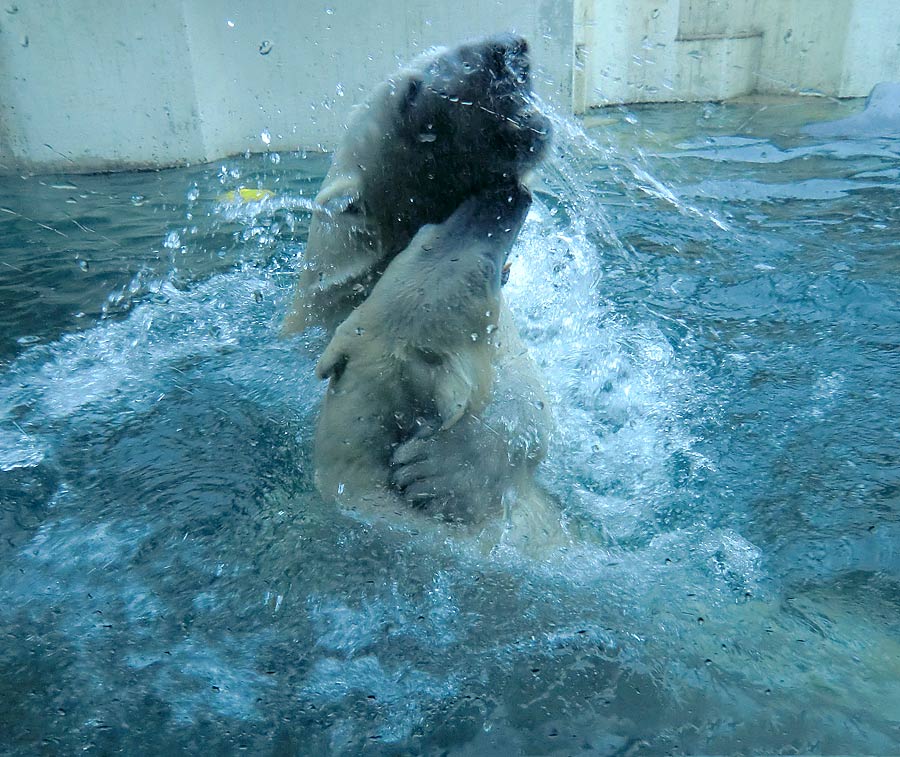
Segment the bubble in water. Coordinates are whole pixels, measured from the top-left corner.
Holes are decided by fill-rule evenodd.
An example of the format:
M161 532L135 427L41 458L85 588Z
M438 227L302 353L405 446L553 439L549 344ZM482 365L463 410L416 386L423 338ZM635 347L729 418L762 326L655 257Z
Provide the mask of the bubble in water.
M173 230L168 233L165 239L164 243L164 247L168 249L178 249L181 244L181 240L180 236L178 232Z
M81 270L85 272L89 270L90 266L88 261L83 259L78 260L78 265Z
M271 135L268 129L264 129L259 136L264 144L269 145L271 142Z
M234 28L235 26L235 22L232 20L226 20L226 25L230 28Z
M328 15L334 15L334 9L329 7L327 8L325 8L325 13Z
M200 192L198 186L194 185L187 191L186 197L189 202L195 202L199 198Z
M136 194L132 195L130 199L132 204L135 206L139 206L143 205L146 199L144 195Z
M434 133L426 132L418 135L418 140L423 143L432 143L436 141L437 137Z
M646 355L649 361L658 362L662 361L664 357L664 353L662 348L658 345L650 345L646 351Z
M271 41L267 40L262 40L259 46L259 54L264 56L269 54L272 50L273 45Z
M343 85L339 82L336 87L336 92L338 96L342 97L345 95L345 91Z
M269 157L270 162L271 162L276 165L280 163L281 161L281 157L279 153L271 153Z

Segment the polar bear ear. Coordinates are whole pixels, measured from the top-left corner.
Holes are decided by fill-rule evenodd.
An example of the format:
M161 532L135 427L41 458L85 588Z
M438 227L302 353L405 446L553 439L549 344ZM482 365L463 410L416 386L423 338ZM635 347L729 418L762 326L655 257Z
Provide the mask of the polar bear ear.
M347 352L343 349L342 340L339 332L331 341L322 355L316 366L315 372L317 377L321 380L332 378L335 381L339 380L344 370L349 359Z
M402 85L402 89L398 92L399 98L399 109L401 113L405 115L416 101L424 84L424 79L418 74L410 76Z
M328 182L316 196L315 202L327 216L333 216L348 212L352 213L361 211L360 203L361 191L358 177L350 175L341 175Z

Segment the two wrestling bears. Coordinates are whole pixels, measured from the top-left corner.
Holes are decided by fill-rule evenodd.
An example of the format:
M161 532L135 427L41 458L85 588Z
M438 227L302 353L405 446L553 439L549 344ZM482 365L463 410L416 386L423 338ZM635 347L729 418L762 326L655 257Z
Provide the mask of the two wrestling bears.
M521 341L501 289L504 264L532 202L522 178L542 159L550 139L550 122L533 106L526 41L506 34L426 54L379 86L353 115L316 201L322 209L314 216L293 307L284 329L292 334L312 325L324 326L331 340L317 364L317 375L330 381L320 414L315 441L316 482L324 497L351 505L409 506L451 522L477 523L500 513L507 493L522 501L537 493L534 470L544 456L550 424L548 405L536 367Z

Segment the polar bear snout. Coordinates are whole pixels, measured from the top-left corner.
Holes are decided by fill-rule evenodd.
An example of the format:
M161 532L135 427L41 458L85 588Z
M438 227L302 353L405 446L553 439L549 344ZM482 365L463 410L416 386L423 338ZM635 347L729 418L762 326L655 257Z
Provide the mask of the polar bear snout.
M515 239L526 217L532 201L532 196L527 187L516 182L511 184L484 190L465 201L451 217L452 228L457 229L459 234L464 230L483 230L485 239L492 240L493 244L508 251Z
M487 49L486 58L489 63L488 67L497 78L505 78L507 72L511 72L516 82L521 85L529 83L530 67L528 55L528 42L523 38L509 33L486 39L485 45Z

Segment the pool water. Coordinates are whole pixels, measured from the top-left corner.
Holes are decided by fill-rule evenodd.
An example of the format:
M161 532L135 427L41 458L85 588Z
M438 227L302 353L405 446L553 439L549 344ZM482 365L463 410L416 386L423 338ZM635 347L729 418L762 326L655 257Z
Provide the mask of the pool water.
M900 734L900 142L884 140L823 140L804 136L803 124L855 112L862 104L803 99L612 110L580 126L558 118L555 152L536 178L536 201L515 251L508 296L553 398L557 429L541 479L558 500L568 543L528 546L500 537L492 548L453 528L415 522L406 527L325 506L314 492L310 468L312 430L323 387L312 375L321 336L278 338L314 195L329 158L313 154L250 156L188 169L100 176L5 177L0 184L0 700L0 741L9 753L404 754L486 755L816 753L896 754ZM219 198L239 186L271 188L276 198L246 205Z

